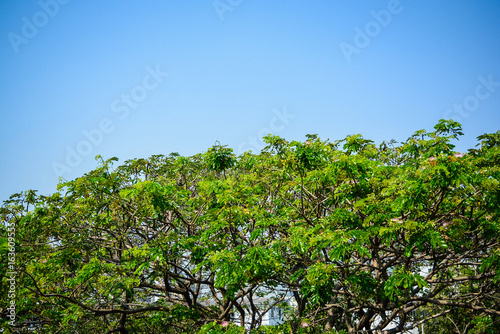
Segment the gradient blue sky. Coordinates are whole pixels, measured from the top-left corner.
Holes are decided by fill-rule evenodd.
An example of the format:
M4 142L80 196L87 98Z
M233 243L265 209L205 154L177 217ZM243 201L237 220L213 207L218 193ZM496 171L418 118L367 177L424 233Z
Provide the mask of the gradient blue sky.
M36 189L43 194L54 192L60 175L69 181L96 167L95 156L118 157L121 162L128 159L175 152L189 156L204 151L218 140L236 150L259 150L262 146L251 141L269 129L289 140L303 140L306 134L318 133L321 138L334 140L358 133L379 143L393 138L401 142L420 129L430 129L441 118L454 118L462 123L465 132L456 149L462 152L474 146L478 135L498 131L500 121L500 1L344 1L322 0L310 1L218 0L195 1L41 0L41 1L0 1L0 99L2 106L0 129L0 147L3 162L0 166L0 202L19 190ZM135 108L128 107L122 99L133 92L137 101ZM149 73L156 70L169 73L155 82ZM71 149L82 158L69 157L72 167L66 162ZM280 121L275 115L285 113L293 116ZM94 144L85 137L85 132L94 134ZM356 53L348 54L347 48L356 48ZM101 126L102 138L94 131ZM459 113L459 104L468 107Z

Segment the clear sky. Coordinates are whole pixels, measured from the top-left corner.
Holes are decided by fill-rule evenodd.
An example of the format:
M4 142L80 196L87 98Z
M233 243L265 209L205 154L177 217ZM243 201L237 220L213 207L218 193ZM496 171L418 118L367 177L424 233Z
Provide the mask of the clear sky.
M354 1L315 0L311 1L218 0L188 1L49 0L33 1L0 1L0 92L1 110L0 133L0 202L19 190L35 189L44 194L55 192L59 176L71 180L96 167L95 156L118 157L121 162L130 159L174 152L190 155L205 151L218 140L238 152L250 150L258 153L263 146L259 138L270 132L290 140L304 140L306 134L316 133L323 139L337 140L358 133L379 143L393 138L401 142L420 129L431 129L440 118L453 118L462 123L465 132L456 149L462 152L474 146L478 135L499 131L500 117L500 1L418 1L414 0Z

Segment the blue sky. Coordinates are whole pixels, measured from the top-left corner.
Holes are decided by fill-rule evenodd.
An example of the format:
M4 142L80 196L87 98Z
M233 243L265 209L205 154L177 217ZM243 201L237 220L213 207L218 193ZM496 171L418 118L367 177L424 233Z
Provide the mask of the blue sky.
M440 118L453 118L462 123L465 134L457 145L457 150L464 151L474 146L478 135L498 131L500 121L500 1L343 1L321 0L310 1L218 0L195 1L41 0L41 1L0 1L0 99L2 106L0 129L0 147L3 162L0 166L0 202L19 190L36 189L43 194L54 192L60 176L69 181L96 167L95 156L118 157L121 162L130 159L174 152L189 156L204 151L218 140L239 152L252 149L256 153L263 147L258 138L270 131L289 140L303 140L306 134L316 133L323 139L341 139L350 134L360 134L379 143L383 140L404 140L420 129L431 129Z

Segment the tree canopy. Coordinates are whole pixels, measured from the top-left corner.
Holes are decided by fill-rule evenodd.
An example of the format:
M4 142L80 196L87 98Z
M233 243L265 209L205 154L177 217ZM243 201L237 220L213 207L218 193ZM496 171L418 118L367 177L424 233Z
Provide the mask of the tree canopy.
M236 157L230 148L218 144L197 155L187 157L174 154L129 160L115 167L117 159L99 159L99 167L74 180L61 182L55 194L44 196L30 190L13 196L0 208L3 223L0 227L1 325L6 330L35 333L237 333L248 331L255 333L350 333L362 332L395 333L422 325L437 329L448 326L448 332L500 333L500 205L500 131L480 136L478 145L464 153L455 152L453 142L463 133L459 122L441 120L432 131L419 130L404 142L389 141L378 145L358 134L333 142L309 134L304 142L290 141L271 135L264 138L268 146L258 154L248 152ZM9 326L9 258L9 226L15 226L16 325ZM282 308L287 316L284 325L262 326L263 315L274 306Z

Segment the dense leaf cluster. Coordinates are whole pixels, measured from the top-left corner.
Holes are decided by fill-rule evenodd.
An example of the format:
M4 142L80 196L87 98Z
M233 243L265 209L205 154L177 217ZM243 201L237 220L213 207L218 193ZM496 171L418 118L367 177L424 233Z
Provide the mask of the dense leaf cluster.
M500 218L500 132L480 136L478 147L460 155L451 143L462 134L460 124L441 120L432 132L418 131L404 143L385 142L378 146L356 134L333 143L308 134L306 142L287 141L276 136L264 137L268 145L259 155L248 153L236 157L229 148L217 144L205 153L186 158L177 154L125 161L124 165L113 167L114 159L102 160L98 168L74 180L60 184L58 193L43 197L32 191L14 195L2 207L0 275L2 279L0 306L2 328L34 333L243 333L245 327L253 333L309 333L374 331L392 334L424 324L436 332L443 328L459 333L467 331L499 333L500 329ZM9 326L8 310L8 226L15 226L16 280L16 327ZM285 314L285 324L273 327L261 326L268 310L279 307Z

